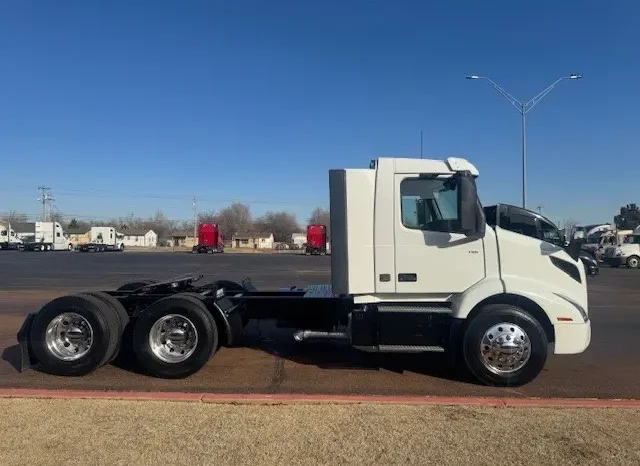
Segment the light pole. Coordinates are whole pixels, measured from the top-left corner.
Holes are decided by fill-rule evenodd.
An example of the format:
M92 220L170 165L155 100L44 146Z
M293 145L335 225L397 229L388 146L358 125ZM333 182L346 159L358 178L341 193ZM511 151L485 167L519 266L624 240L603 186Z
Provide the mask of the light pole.
M477 75L468 75L465 79L474 80L486 80L508 101L512 104L521 115L522 133L522 207L526 209L526 114L542 100L557 84L566 79L576 80L583 78L582 74L575 73L570 75L559 78L530 100L524 103L516 99L496 83L488 77Z

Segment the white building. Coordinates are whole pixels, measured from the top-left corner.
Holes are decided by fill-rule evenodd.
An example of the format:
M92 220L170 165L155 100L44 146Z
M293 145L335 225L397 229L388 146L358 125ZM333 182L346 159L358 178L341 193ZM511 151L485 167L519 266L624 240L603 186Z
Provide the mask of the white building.
M263 233L241 232L232 236L232 248L268 249L274 249L274 237L272 233Z
M125 235L123 240L125 247L157 247L157 234L152 230L145 231L143 230L130 230L125 230L119 234Z

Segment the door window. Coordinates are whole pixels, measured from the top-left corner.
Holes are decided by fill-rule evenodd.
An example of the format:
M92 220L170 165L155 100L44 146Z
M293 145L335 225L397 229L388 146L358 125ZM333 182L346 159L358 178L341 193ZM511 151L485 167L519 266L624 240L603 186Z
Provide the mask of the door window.
M406 228L444 232L460 232L460 224L458 216L458 188L456 183L450 180L423 178L407 178L400 183L401 199L401 215L402 223Z

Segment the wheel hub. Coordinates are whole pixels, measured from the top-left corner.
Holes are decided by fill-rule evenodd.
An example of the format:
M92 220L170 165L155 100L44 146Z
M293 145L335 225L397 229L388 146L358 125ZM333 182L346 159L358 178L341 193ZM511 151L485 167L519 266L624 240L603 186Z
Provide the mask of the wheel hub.
M59 315L51 321L47 327L45 335L45 342L48 349L52 355L61 360L66 361L73 361L81 358L87 354L93 345L93 329L89 322L82 315L72 312L67 312Z
M192 321L186 317L178 314L170 314L158 319L153 325L149 333L149 343L151 350L158 359L168 363L179 363L184 361L192 355L196 348L198 341L198 336L196 328Z
M521 369L529 360L531 353L531 343L529 338L525 331L517 325L512 323L504 322L495 325L488 329L485 333L480 344L480 350L482 357L482 361L486 368L494 373L503 375L515 372Z

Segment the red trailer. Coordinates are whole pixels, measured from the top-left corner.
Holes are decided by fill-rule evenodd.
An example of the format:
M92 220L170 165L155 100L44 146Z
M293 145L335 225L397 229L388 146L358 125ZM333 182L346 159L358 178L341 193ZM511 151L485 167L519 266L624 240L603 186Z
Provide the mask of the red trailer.
M217 224L205 223L199 225L198 234L198 244L193 247L192 253L220 253L224 252L224 248L223 235Z
M305 251L306 255L317 254L324 255L326 254L327 236L327 227L324 225L309 225L307 228L307 243Z

